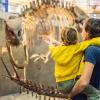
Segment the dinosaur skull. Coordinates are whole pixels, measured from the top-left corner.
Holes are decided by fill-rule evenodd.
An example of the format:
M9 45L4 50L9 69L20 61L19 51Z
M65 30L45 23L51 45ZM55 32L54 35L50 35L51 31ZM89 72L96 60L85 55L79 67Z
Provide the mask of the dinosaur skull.
M23 35L21 27L22 23L22 21L21 17L17 18L11 19L6 20L5 24L6 22L5 30L6 28L5 32L6 30L6 38L7 42L14 46L17 46L21 44L22 38L22 33Z

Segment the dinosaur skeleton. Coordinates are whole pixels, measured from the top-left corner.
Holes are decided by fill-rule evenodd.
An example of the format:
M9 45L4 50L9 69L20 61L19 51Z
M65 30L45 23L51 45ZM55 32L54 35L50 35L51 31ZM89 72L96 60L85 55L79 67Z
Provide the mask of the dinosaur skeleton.
M46 95L52 97L65 98L65 95L59 91L51 87L46 88L42 85L38 85L34 84L32 86L32 82L26 81L26 77L25 79L26 73L26 66L28 65L29 59L28 49L33 45L34 47L33 38L34 40L34 36L35 32L38 36L44 35L48 35L53 37L57 40L60 40L59 39L61 30L65 27L67 26L67 27L71 26L75 27L80 31L81 27L80 29L79 23L81 23L83 19L87 18L88 17L79 7L75 6L69 6L69 5L66 1L66 6L62 3L61 5L59 1L60 0L41 0L41 3L37 0L37 2L33 1L34 2L30 2L30 7L26 6L28 5L23 6L22 10L22 14L18 15L17 17L15 16L11 16L7 19L3 19L5 20L5 26L6 40L6 44L12 66L13 69L16 77L13 77L9 71L2 58L1 59L2 63L3 63L6 70L8 74L10 79L15 82L22 87L27 89L28 90L32 91L32 93L35 92L40 95ZM16 61L13 55L12 51L12 47L21 45L21 44L23 45L25 54L25 60L23 64L21 65L18 63ZM35 54L30 57L36 58L34 61L34 62L40 59L43 59L45 63L46 61L47 63L49 54L48 52L46 56L45 56L41 54ZM19 69L24 69L24 81L20 79L20 78L16 70L16 68ZM60 31L58 33L57 35L56 28ZM55 36L57 36L57 39L56 38Z

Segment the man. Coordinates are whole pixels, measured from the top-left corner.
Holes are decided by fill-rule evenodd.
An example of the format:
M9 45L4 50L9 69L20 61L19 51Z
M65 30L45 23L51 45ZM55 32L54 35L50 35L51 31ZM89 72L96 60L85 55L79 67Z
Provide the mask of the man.
M87 67L86 70L83 70L87 73L84 73L88 75L84 75L82 79L81 77L78 82L77 86L73 92L77 92L78 89L78 93L81 89L81 91L87 86L89 82L89 77L90 79L89 75L90 74L92 74L90 82L90 84L96 88L96 89L100 89L100 47L95 46L91 46L87 48L85 52L85 59L84 57L85 61L85 67ZM86 100L86 97L81 94L82 95L79 95L73 98L73 100ZM93 72L94 73L90 73L92 68ZM87 74L88 72L89 74Z
M83 91L84 92L83 90L86 88L87 88L87 86L89 83L93 86L99 90L100 84L100 47L95 46L91 46L87 48L85 52L85 56L84 59L85 63L84 64L84 68L83 72L81 76L76 83L71 92L69 95L69 97L72 97ZM85 27L85 31L88 33L90 34L85 35L85 40L88 39L90 39L96 37L100 37L100 19L94 19L89 22L88 23ZM81 95L78 96L72 99L75 100L86 100L86 97ZM90 100L94 100L93 98ZM87 91L90 92L92 91Z

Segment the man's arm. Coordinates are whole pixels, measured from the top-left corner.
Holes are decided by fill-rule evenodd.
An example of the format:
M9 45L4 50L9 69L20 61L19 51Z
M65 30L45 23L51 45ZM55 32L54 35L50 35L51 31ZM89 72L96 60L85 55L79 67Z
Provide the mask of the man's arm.
M83 91L88 84L89 84L92 74L94 68L94 64L91 63L86 61L85 64L84 70L80 78L76 83L69 95L69 97L72 97Z

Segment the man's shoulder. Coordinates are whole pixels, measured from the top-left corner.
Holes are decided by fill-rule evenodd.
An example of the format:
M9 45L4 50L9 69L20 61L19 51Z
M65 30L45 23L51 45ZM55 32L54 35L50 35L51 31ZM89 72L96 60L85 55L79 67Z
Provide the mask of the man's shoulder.
M85 56L92 56L99 57L100 59L100 46L89 46L85 51Z
M96 46L89 46L85 51L85 61L86 61L90 62L95 65L98 61L99 63L100 55L100 47Z
M90 52L91 50L91 52L94 51L99 51L100 53L100 46L90 46L85 50Z

